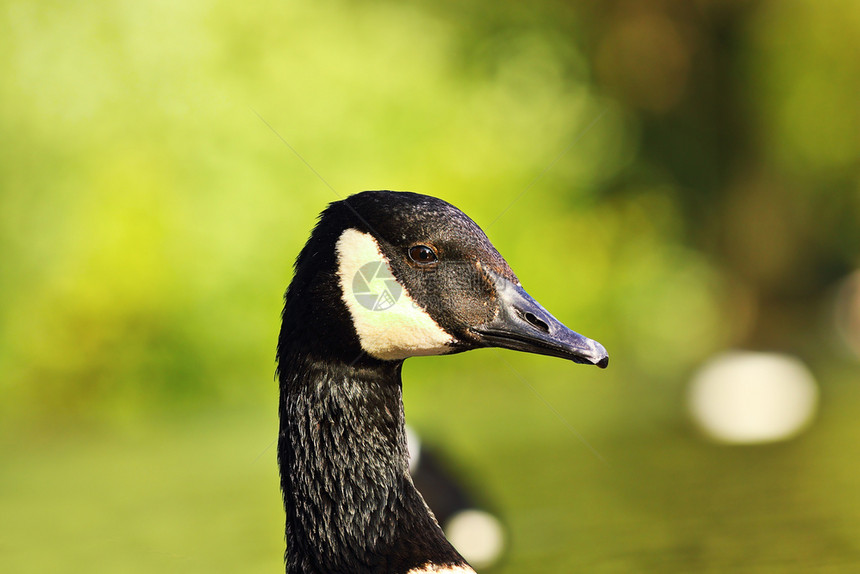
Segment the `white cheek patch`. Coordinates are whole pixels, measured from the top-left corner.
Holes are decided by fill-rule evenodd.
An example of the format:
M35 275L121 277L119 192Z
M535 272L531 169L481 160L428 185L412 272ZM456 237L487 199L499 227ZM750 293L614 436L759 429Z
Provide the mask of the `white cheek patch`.
M454 342L454 338L440 327L411 297L406 289L394 279L388 260L382 253L376 241L371 235L350 228L343 232L337 242L338 273L343 299L351 315L362 349L373 357L384 360L398 360L413 356L443 354L451 351L450 345Z
M410 570L407 574L475 574L475 572L472 568L465 566L437 566L431 564L423 567Z

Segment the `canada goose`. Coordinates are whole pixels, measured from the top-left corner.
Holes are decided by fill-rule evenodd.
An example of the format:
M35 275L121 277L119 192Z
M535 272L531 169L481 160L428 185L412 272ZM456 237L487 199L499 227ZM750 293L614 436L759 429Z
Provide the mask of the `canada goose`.
M524 291L512 270L472 219L443 200L408 192L366 191L328 205L296 260L294 276L286 293L277 353L280 388L278 457L286 518L286 569L290 574L475 572L449 543L409 476L401 388L401 365L407 357L454 353L482 347L499 347L565 358L575 362L607 367L608 355L601 345L572 331L559 322ZM374 279L385 287L375 292L367 282Z

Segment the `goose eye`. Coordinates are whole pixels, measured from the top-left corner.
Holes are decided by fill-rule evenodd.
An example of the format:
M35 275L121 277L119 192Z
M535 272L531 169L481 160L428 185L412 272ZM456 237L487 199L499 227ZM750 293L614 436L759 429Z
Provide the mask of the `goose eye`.
M409 249L408 254L411 260L419 264L426 265L434 263L438 260L436 253L432 248L425 245L416 245Z

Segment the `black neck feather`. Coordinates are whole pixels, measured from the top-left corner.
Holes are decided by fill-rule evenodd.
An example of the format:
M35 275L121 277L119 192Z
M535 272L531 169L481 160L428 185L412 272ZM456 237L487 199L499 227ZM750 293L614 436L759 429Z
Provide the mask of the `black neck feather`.
M449 565L466 563L447 541L413 484L408 469L400 373L402 363L377 361L365 357L353 365L335 361L319 361L304 353L292 353L280 357L279 366L281 390L278 458L281 469L281 483L286 511L287 569L288 573L361 573L368 572L403 573L425 564Z
M342 296L338 278L335 244L342 231L350 226L366 232L366 224L346 202L335 202L324 213L296 261L295 274L287 292L278 345L278 369L280 388L278 459L286 514L287 568L288 574L375 573L401 574L431 563L440 566L466 564L450 545L410 479L408 467L401 388L401 362L379 361L363 353Z

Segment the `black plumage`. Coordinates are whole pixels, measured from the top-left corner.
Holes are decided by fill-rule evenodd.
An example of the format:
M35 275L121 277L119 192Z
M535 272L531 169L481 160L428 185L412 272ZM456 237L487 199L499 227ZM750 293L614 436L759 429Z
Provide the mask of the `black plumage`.
M525 294L509 266L471 219L449 204L434 198L406 192L375 191L357 194L327 207L296 261L294 277L286 293L277 353L280 390L278 458L286 513L287 571L291 573L404 573L430 565L467 568L466 562L449 543L409 478L401 387L402 360L383 360L368 353L356 328L338 275L339 255L335 246L346 229L354 229L372 237L396 280L421 308L452 339L445 352L457 352L483 346L498 346L556 355L605 366L607 356L601 346L568 330ZM431 267L409 259L410 247L430 245L440 260ZM504 291L522 293L527 303L503 312L511 296Z

